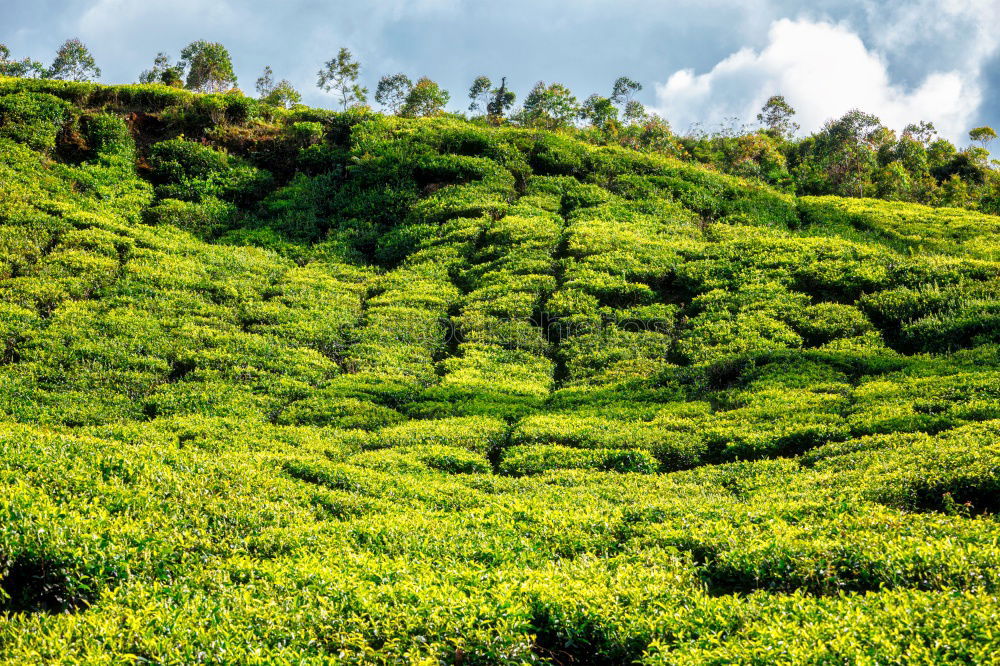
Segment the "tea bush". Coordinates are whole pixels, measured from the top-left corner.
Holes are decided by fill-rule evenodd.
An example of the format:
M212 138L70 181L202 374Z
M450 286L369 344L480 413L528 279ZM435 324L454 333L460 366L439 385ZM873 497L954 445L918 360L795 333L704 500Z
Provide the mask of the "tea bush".
M995 216L879 200L801 197L660 155L584 143L572 133L487 125L454 117L407 119L356 111L266 109L239 94L201 95L157 85L123 86L0 78L0 663L110 663L991 663L998 648L1000 364Z

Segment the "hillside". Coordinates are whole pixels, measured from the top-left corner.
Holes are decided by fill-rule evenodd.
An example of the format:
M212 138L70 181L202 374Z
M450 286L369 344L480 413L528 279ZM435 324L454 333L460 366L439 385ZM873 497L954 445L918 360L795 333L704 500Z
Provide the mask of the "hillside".
M488 126L451 118L406 119L361 112L267 109L240 95L197 95L156 85L120 87L0 78L0 661L7 663L457 663L988 663L1000 648L1000 523L1000 218L967 210L835 197L796 197L662 155L589 145L566 133Z

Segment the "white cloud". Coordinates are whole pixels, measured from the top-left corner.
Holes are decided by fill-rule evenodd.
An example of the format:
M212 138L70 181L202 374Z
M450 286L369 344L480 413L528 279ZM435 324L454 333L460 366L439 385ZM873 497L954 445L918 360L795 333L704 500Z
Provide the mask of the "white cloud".
M96 38L121 39L126 30L142 27L146 31L155 26L157 32L179 28L212 29L231 24L237 19L237 14L226 0L216 0L207 4L201 0L172 0L168 3L146 2L135 2L131 0L97 0L76 21L79 32Z
M821 21L780 19L771 24L766 45L759 51L743 49L727 57L705 74L696 74L691 70L677 71L656 88L658 110L681 132L696 122L709 129L724 119L735 116L746 122L752 122L761 105L771 94L782 94L797 111L796 119L806 131L815 131L826 121L854 108L878 115L884 124L898 129L917 120L933 121L941 134L953 139L961 139L975 116L983 95L980 79L981 60L991 53L991 49L980 49L965 67L926 74L919 86L907 89L891 81L886 62L880 53L869 49L857 34L844 25Z
M867 2L866 6L872 38L879 48L894 53L906 53L923 45L932 44L939 47L934 55L936 61L975 67L996 52L1000 42L996 27L1000 19L1000 4L994 0L911 0L904 3Z

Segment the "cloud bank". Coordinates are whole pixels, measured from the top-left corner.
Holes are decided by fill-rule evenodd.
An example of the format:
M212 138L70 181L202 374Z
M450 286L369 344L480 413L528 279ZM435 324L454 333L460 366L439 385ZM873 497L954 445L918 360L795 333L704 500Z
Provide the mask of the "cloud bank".
M824 122L856 107L879 116L887 126L899 129L914 121L931 120L943 136L960 141L973 123L983 99L980 68L996 49L987 44L972 52L960 66L944 71L930 71L914 87L893 82L885 55L867 46L858 34L844 24L808 19L778 19L770 25L765 46L758 50L743 48L723 59L707 72L698 75L691 69L677 70L663 83L656 85L656 107L680 132L697 125L710 130L734 117L751 122L761 106L771 94L781 94L798 111L796 118L806 132L820 128ZM897 43L905 43L898 30L890 32Z

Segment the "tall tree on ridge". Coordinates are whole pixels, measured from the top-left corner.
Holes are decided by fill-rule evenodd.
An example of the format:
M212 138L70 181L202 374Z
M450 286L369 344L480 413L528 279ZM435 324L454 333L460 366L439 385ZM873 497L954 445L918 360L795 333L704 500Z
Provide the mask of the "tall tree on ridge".
M421 77L410 91L399 114L408 117L425 117L437 115L442 112L450 98L449 92L441 88L438 84L427 77Z
M799 125L791 121L796 112L782 95L773 95L766 101L757 117L757 121L766 128L766 132L777 139L788 139L799 129Z
M84 44L78 39L74 38L66 40L58 50L52 64L47 71L47 78L80 82L101 77L101 71L92 55Z
M139 82L147 84L152 83L159 83L174 87L183 87L184 68L182 64L171 65L169 56L165 53L159 52L154 60L153 67L148 70L144 70L139 77Z
M488 119L495 124L500 124L506 112L513 104L516 98L515 93L506 87L506 77L503 76L500 87L494 87L490 78L486 76L479 76L474 81L469 91L469 97L472 102L469 107L469 111L484 111Z
M991 141L997 138L997 132L991 127L987 126L983 126L972 129L969 133L970 140L981 143L982 147L985 149Z
M345 110L350 106L362 105L366 103L368 90L358 84L360 65L353 57L349 49L341 47L336 57L326 62L318 74L317 86L327 92L333 91L339 96L342 106Z
M236 86L237 80L232 64L231 57L227 49L220 43L198 40L188 45L181 53L181 64L187 72L185 87L189 89L201 92L223 92Z
M258 98L264 103L270 106L289 108L301 102L301 95L286 78L275 83L272 69L268 64L256 82L256 89L258 93Z
M376 102L388 109L394 114L398 114L405 103L406 99L413 87L413 83L409 77L402 73L383 76L379 81L374 97Z
M560 83L554 83L547 85L542 81L538 81L526 97L522 107L514 116L514 121L527 126L554 129L569 126L581 111L577 99L567 87Z

